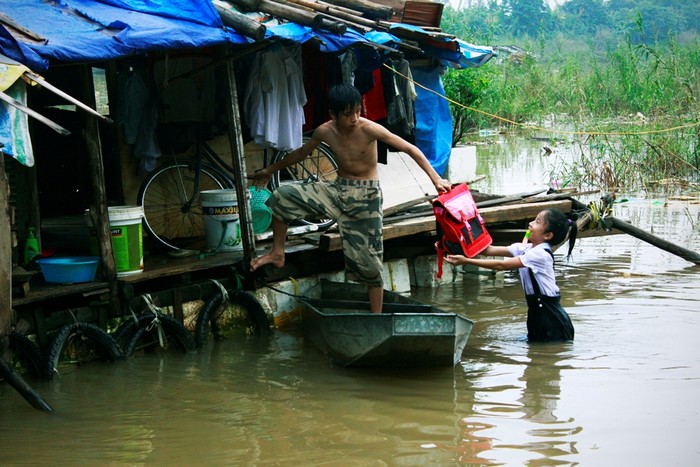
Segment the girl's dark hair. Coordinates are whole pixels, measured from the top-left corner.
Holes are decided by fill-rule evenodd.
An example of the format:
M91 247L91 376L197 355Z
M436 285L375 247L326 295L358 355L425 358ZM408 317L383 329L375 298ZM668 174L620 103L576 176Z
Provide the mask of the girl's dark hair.
M332 87L328 93L329 111L336 116L349 109L353 109L357 106L362 104L362 96L357 88L348 84L340 84Z
M569 218L561 211L557 209L545 209L547 225L546 224L545 232L551 232L553 235L552 239L550 243L554 245L558 245L566 239L568 232L568 246L567 259L569 259L573 250L577 235L577 225L575 221Z

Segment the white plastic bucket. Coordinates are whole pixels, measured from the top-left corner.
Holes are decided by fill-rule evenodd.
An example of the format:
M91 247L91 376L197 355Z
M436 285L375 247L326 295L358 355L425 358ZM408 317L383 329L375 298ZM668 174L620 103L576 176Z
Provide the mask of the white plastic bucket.
M144 215L142 206L114 206L108 208L108 213L115 267L118 277L142 272L144 268L143 255L143 236L142 219ZM91 251L97 255L97 243L92 220L88 209L86 213L86 220L91 230Z
M219 190L209 190L201 192L202 209L203 213L207 246L212 249L219 251L235 251L243 249L237 199L235 190L231 189L221 189Z

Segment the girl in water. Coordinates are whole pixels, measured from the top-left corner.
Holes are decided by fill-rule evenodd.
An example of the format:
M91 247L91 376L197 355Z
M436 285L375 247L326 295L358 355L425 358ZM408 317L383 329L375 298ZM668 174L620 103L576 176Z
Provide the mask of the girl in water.
M528 307L527 325L529 341L547 342L552 341L568 341L574 339L574 328L568 315L560 304L560 292L555 280L554 261L551 246L561 244L568 234L569 244L567 260L570 256L575 243L577 232L576 223L566 217L564 213L556 209L547 209L540 212L534 220L529 223L528 233L522 243L515 243L507 247L489 246L481 254L485 256L502 256L506 259L486 259L468 258L462 255L447 255L445 261L454 265L462 265L469 264L492 270L508 270L519 269Z

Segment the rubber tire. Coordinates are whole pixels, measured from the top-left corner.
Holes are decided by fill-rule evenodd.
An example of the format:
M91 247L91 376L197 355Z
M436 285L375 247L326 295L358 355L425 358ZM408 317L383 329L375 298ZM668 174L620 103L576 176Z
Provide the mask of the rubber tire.
M44 376L42 371L44 359L38 346L25 335L12 331L9 335L9 349L12 353L16 361L34 377L41 378Z
M270 324L267 315L258 300L251 294L245 291L238 289L227 290L230 303L241 306L246 309L249 320L252 322L255 334L259 334L266 335L270 333ZM215 338L218 336L218 326L216 322L217 317L213 314L223 305L224 298L222 292L218 292L209 298L201 310L197 318L195 333L195 341L199 348L206 344L208 338L210 325Z
M138 326L131 317L128 322L132 325L126 325L121 338L125 343L123 347L127 358L132 357L143 338L152 333L156 333L155 328L150 331L146 329L154 319L154 314L150 311L142 314L138 318ZM172 317L167 315L159 314L158 318L161 324L166 337L171 342L175 343L179 349L187 353L192 352L197 350L197 346L193 337L189 330L181 323Z
M52 340L47 349L44 370L44 376L48 379L52 379L57 370L57 368L62 351L65 345L71 337L80 334L97 344L96 348L102 355L106 361L119 361L124 359L124 354L113 337L101 328L93 324L89 323L78 322L63 326Z

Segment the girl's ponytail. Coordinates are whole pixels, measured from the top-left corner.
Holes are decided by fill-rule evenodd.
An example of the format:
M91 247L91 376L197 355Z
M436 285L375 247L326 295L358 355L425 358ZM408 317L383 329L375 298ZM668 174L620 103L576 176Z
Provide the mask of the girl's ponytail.
M566 257L567 261L570 260L575 243L578 231L577 221L573 219L568 219L569 228L568 237L568 251Z

